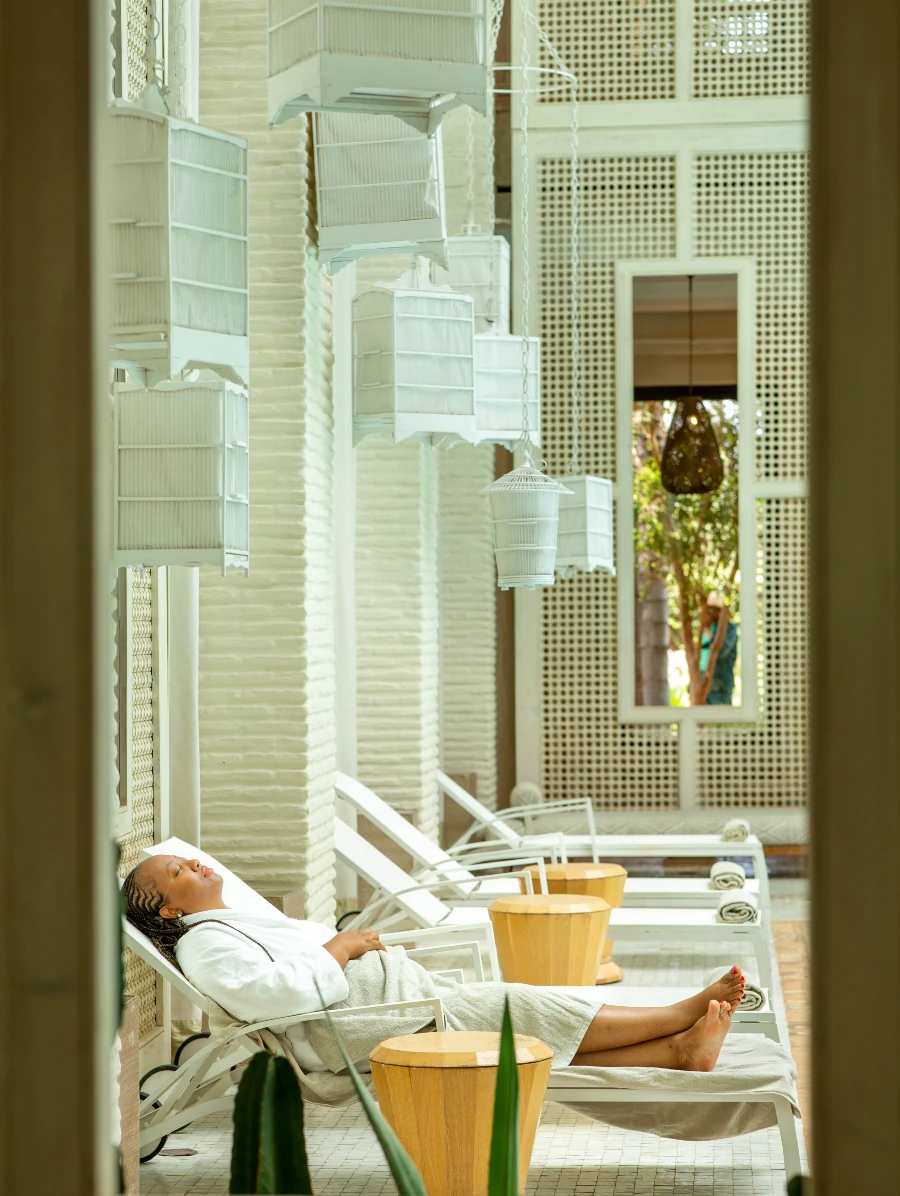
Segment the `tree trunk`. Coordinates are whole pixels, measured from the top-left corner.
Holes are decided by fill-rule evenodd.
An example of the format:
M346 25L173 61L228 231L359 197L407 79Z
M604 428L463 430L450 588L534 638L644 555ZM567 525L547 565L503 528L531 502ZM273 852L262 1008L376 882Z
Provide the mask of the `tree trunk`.
M651 565L640 567L638 574L638 592L636 604L636 668L640 686L636 693L636 703L645 706L669 706L668 661L669 633L667 611L667 597L665 581Z

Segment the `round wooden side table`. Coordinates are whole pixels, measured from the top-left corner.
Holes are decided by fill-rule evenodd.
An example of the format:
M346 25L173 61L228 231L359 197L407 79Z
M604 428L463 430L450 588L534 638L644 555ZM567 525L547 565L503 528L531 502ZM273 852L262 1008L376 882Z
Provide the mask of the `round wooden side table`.
M621 908L627 872L621 865L609 863L569 863L565 864L546 864L545 869L549 894L585 894L604 899L613 908ZM595 984L605 984L621 981L624 975L623 970L612 959L613 941L605 940ZM539 869L535 865L529 869L536 888L539 882ZM524 882L519 880L524 891Z
M493 1112L500 1043L500 1033L478 1032L437 1032L408 1035L385 1040L369 1055L379 1107L421 1173L428 1196L486 1196ZM552 1050L537 1038L515 1035L519 1093L519 1191L524 1187L552 1061Z
M609 921L610 905L606 900L592 896L535 893L511 896L494 902L488 907L504 981L543 985L593 985L596 981Z

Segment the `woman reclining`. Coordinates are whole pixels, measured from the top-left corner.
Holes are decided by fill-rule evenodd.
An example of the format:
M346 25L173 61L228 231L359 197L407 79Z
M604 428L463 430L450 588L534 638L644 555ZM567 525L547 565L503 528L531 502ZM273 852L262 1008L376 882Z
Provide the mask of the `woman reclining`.
M305 1014L340 1003L372 1003L371 991L354 998L354 984L363 985L363 973L388 967L387 956L370 956L386 950L375 931L360 930L337 933L324 925L288 918L273 907L271 913L227 907L222 899L223 878L196 859L156 854L136 867L123 883L127 917L197 988L238 1021L253 1022ZM498 1009L508 995L516 1031L543 1039L554 1051L554 1066L651 1067L707 1072L713 1069L743 992L744 979L736 965L720 980L688 1000L658 1008L632 1008L602 1004L592 989L584 997L527 985L511 984L460 985L446 979L438 988L451 1028L471 1030L499 1029ZM409 990L434 991L434 979L412 960L391 951L390 966ZM327 1070L301 1024L285 1034L299 1065L307 1071ZM418 1027L429 1021L420 1015Z

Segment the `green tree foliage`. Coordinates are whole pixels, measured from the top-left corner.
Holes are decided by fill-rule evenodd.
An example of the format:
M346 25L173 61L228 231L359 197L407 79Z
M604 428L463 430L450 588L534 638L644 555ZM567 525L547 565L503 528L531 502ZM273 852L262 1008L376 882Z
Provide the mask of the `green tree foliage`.
M636 564L642 576L655 574L664 577L669 598L670 641L673 647L684 649L690 677L690 698L692 706L706 704L718 655L729 619L738 612L738 423L737 404L729 401L705 401L717 436L724 467L724 480L718 489L706 495L672 495L662 487L660 468L667 429L665 405L659 401L635 404L633 424L635 535ZM710 625L706 599L716 590L725 602L724 615L718 625L705 675L699 670L702 634Z

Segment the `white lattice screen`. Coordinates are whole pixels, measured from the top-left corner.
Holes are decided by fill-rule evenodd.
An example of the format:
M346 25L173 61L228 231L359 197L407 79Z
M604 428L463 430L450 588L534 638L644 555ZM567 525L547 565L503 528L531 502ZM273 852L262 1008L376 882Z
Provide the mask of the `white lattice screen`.
M713 97L793 96L807 93L809 89L808 38L809 0L695 0L692 94L698 98Z
M708 808L729 807L803 808L806 804L807 754L806 712L807 700L807 538L806 499L769 499L759 502L759 566L762 583L760 619L760 720L756 726L708 726L698 729L697 804Z
M125 55L127 63L127 94L123 97L133 102L140 96L147 84L148 72L145 58L147 47L149 8L149 0L123 0L125 27Z
M753 257L757 264L757 477L771 487L805 478L807 437L806 154L782 153L696 155L690 177L693 249L695 256ZM543 657L544 785L548 798L592 795L601 808L646 811L677 808L679 801L679 733L676 725L620 724L618 717L618 652L615 581L605 576L577 575L545 592ZM800 497L772 497L759 501L760 629L760 717L754 726L699 726L693 802L700 808L759 807L773 810L803 807L806 800L806 502ZM674 157L589 157L582 162L582 373L587 400L582 427L582 467L605 477L615 477L615 359L613 268L614 260L675 257L676 170ZM567 222L569 215L569 162L563 157L539 161L541 324L544 354L544 449L551 471L562 471L569 449L569 351Z
M131 717L131 758L130 781L132 824L130 832L121 845L120 875L124 876L137 864L140 850L154 842L154 779L153 775L154 725L152 703L153 673L152 663L153 631L151 573L129 568L127 572L131 595L131 625L128 631L131 649L131 687L129 697ZM140 997L140 1034L148 1033L157 1025L156 978L152 968L126 948L125 959L125 983L127 995Z
M678 731L670 725L619 725L617 714L618 690L616 581L605 574L577 574L544 592L543 694L544 722L544 786L547 798L589 795L606 808L635 809L676 808L678 803ZM581 466L586 472L609 478L615 477L614 260L669 257L675 254L675 160L669 156L589 158L582 162L582 386L586 400L581 436ZM544 367L544 452L551 472L562 473L570 450L570 336L568 239L570 163L561 157L540 162L541 327Z
M807 458L807 337L808 317L806 232L808 225L807 155L803 153L705 154L694 158L693 232L696 256L752 256L757 262L757 389L758 397L757 474L764 479L796 479L805 477Z
M542 0L537 9L539 21L562 58L579 79L579 98L584 102L673 98L675 94L675 0ZM568 103L568 88L558 87L544 93L540 100L547 103ZM542 46L539 63L543 69L554 65Z

